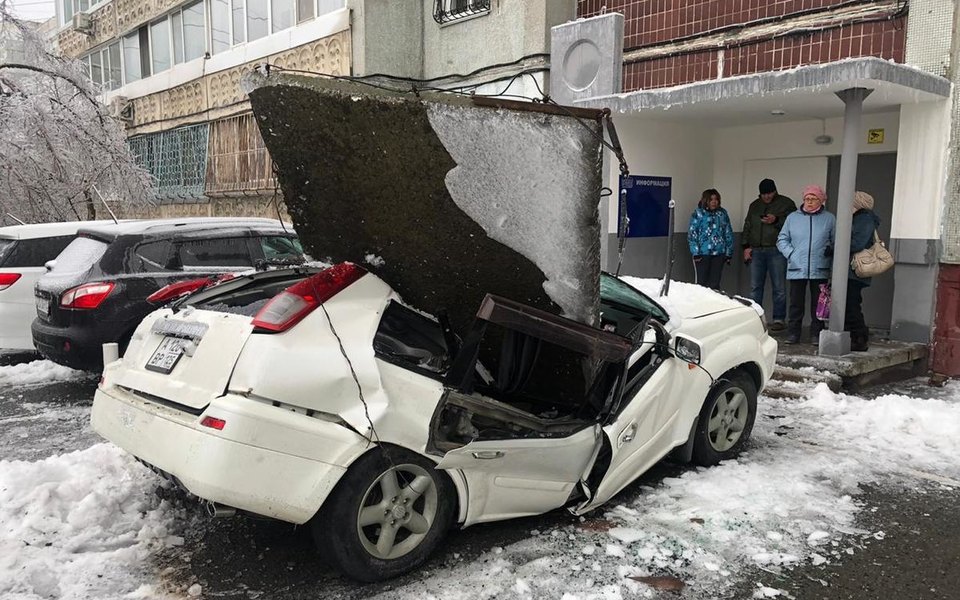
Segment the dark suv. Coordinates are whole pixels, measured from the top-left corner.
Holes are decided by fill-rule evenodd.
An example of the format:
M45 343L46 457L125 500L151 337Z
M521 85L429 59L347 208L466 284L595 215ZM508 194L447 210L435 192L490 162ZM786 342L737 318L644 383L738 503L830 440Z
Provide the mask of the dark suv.
M199 218L193 219L138 221L78 229L76 237L57 258L50 272L41 277L35 288L37 316L32 325L32 337L37 350L46 358L69 367L86 370L102 370L102 343L119 342L123 348L137 326L145 316L168 298L158 291L172 283L184 283L167 289L180 293L197 288L225 273L261 268L273 264L300 264L305 260L302 247L294 231L275 220L248 218Z

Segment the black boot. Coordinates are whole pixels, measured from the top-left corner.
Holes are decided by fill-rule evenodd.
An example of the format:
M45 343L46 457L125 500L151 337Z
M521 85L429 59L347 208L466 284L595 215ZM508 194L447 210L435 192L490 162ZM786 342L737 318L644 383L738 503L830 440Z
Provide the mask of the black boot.
M818 346L819 342L820 332L824 329L824 325L822 321L817 320L811 324L810 331L811 339L811 343Z
M862 352L868 350L868 334L860 332L855 334L851 334L851 351Z

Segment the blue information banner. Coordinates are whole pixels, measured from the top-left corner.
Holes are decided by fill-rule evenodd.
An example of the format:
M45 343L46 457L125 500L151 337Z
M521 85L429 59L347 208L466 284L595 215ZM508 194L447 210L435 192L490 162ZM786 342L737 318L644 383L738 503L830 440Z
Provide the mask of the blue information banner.
M669 202L672 196L672 178L668 177L630 175L620 178L620 189L626 191L626 210L629 220L628 229L626 237L664 237L668 235L669 221Z

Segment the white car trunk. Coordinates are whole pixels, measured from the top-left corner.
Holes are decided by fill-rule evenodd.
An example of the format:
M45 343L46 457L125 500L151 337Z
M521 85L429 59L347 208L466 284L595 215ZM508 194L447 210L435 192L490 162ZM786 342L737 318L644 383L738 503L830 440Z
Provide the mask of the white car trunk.
M167 310L156 311L147 317L137 329L122 360L124 368L116 370L112 383L200 410L213 399L224 393L238 357L252 331L252 320L249 316L188 309L177 313ZM174 358L181 343L186 345L178 357ZM164 350L172 353L163 357Z

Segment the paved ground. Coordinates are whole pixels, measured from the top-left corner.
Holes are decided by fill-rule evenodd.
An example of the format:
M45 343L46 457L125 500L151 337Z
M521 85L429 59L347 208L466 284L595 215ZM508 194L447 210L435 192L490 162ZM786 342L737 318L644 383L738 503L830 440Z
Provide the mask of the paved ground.
M867 511L862 525L866 528L883 530L883 540L875 539L838 565L794 569L786 579L774 581L770 584L785 590L798 600L909 599L954 600L960 597L960 497L958 490L946 489L939 485L922 484L907 493L876 488L865 489L863 500L876 511Z
M202 584L205 597L248 599L366 598L412 581L430 571L455 569L458 562L474 560L495 548L526 538L532 529L547 530L573 522L572 517L562 511L531 519L478 526L452 534L444 549L419 573L385 584L360 586L339 577L318 561L308 530L273 522L239 518L213 521L191 504L184 546L156 557L154 567L174 588L181 589L194 582ZM765 584L781 589L797 600L890 598L943 600L960 598L960 488L918 477L912 489L875 487L863 489L860 499L868 509L861 512L862 528L883 533L863 544L839 564L800 567L781 574L764 573ZM52 454L82 449L101 440L89 429L88 415L95 379L78 382L0 388L0 459L36 460ZM641 485L652 485L665 476L678 474L678 467L663 464L621 494L630 498L642 494ZM921 380L874 390L874 394L905 391L923 386ZM730 598L749 598L756 589L744 586L731 593ZM158 488L158 492L179 499L180 494ZM698 597L689 589L681 597ZM679 596L662 592L663 598Z

